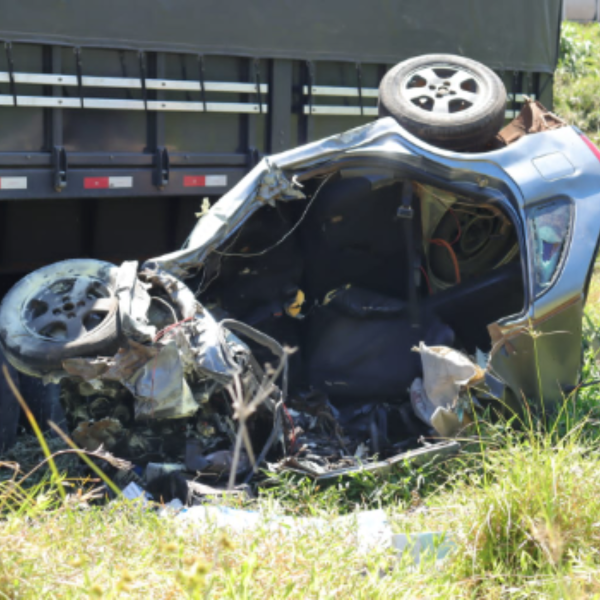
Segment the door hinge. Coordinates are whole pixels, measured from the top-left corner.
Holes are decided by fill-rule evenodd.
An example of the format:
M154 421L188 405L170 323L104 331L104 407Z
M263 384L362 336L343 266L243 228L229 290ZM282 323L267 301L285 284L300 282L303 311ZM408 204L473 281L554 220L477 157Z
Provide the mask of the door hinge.
M53 149L52 159L53 173L53 186L55 190L59 192L67 186L68 163L66 151L63 146L55 146Z
M170 163L168 151L165 147L156 148L154 166L154 183L158 188L162 190L169 184L170 172Z

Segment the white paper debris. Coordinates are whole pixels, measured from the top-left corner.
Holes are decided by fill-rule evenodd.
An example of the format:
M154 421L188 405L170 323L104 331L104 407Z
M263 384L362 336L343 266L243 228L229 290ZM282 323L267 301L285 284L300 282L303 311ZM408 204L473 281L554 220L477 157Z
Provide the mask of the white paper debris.
M144 489L134 482L130 482L122 491L123 497L130 501L135 500L139 498L143 498L144 500L148 500L152 499L152 495L145 491Z
M428 556L435 556L436 561L443 559L456 547L451 537L448 533L436 532L428 532L426 533L404 534L396 534L392 536L392 546L397 550L400 555L409 552L415 565L418 565L423 557Z
M264 527L270 530L284 531L290 534L299 533L305 533L310 530L323 531L329 528L347 527L350 533L351 543L355 544L361 552L377 547L390 547L392 538L392 531L384 511L380 510L366 511L329 520L317 518L303 518L283 516L266 516L257 512L241 510L218 506L194 506L186 510L181 511L178 515L178 519L187 524L215 526L219 528L227 527L236 532L242 532Z
M478 372L476 367L469 358L456 350L442 346L429 347L421 342L419 348L423 369L423 387L428 398L435 407L449 408L453 406L459 394L461 387L466 386L472 378L476 376Z

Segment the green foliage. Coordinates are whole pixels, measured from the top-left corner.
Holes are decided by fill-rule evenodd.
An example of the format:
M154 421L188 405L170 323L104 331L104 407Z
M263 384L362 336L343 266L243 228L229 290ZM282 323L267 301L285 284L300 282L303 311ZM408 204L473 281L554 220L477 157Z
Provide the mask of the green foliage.
M558 68L555 75L554 96L554 111L569 123L577 126L583 131L596 143L600 143L600 87L599 83L600 65L600 23L585 24L565 23L562 30L561 41L561 51Z
M290 514L316 516L334 511L338 514L348 514L358 509L367 510L397 506L413 506L421 503L421 498L426 496L447 478L446 467L448 463L430 463L419 466L407 462L402 465L396 465L393 471L384 473L365 471L352 473L335 481L324 484L294 473L267 473L268 477L261 490L261 497L273 503Z
M582 75L589 69L593 69L592 53L594 48L591 40L582 38L574 23L565 22L562 26L560 42L559 59L559 68L574 76Z

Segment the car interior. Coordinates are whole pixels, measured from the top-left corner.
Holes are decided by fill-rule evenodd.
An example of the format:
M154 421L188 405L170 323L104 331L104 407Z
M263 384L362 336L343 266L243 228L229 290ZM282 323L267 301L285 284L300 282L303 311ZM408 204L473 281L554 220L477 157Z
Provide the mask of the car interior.
M307 200L279 203L259 209L210 256L200 277L192 283L201 302L218 318L235 318L269 335L290 350L290 396L288 406L305 403L307 397L326 397L337 410L381 403L406 404L411 381L421 375L420 355L412 350L419 344L452 346L472 356L491 351L487 325L523 310L525 301L518 231L499 195L484 201L405 176L371 169L352 168L303 181ZM274 358L265 348L251 346L256 358L264 365ZM410 422L408 429L423 431Z

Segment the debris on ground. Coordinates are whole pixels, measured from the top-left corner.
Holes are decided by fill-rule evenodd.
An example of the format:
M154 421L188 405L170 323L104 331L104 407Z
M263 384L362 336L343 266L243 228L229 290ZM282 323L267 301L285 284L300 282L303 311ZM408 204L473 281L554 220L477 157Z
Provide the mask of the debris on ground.
M18 437L16 444L3 452L0 461L0 481L13 479L17 472L17 479L39 467L46 457L35 435L22 434ZM80 459L71 450L64 441L57 437L50 437L46 440L50 452L55 456L54 460L59 472L68 473L70 477L77 478L86 476L87 469ZM31 484L37 483L47 476L50 467L46 464L34 472L28 479Z
M478 175L477 186L457 176L438 187L416 170L402 139L403 132L390 120L384 119L344 134L264 160L242 182L201 215L184 248L141 264L131 260L118 266L91 259L66 260L36 271L15 285L2 302L0 337L6 358L20 371L60 386L60 399L73 442L88 453L108 453L130 466L104 460L101 468L125 493L193 505L227 494L251 497L264 473L299 472L324 483L362 471L386 473L410 462L443 460L461 451L456 437L489 405L520 389L519 371L505 361L515 352L502 323L508 315L521 313L526 298L518 231L522 228L500 186ZM568 231L569 208L558 203L537 219L540 232L549 218L556 230L539 238L553 255L539 275L545 286L557 266L562 247L557 236ZM509 139L565 127L535 103L528 102ZM385 142L399 149L397 168L366 162L349 168L341 157ZM504 379L494 376L493 360L500 361Z

